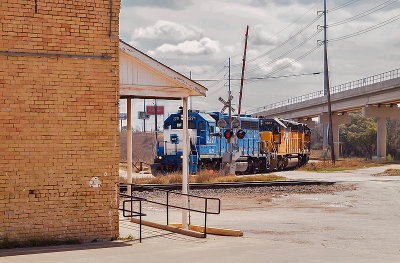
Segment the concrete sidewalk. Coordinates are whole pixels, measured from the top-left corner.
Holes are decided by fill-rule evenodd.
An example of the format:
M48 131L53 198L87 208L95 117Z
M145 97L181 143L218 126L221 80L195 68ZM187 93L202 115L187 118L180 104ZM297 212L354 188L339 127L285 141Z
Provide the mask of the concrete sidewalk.
M389 168L399 168L400 164L341 172L328 172L324 173L288 171L276 173L294 179L344 180L344 184L356 184L358 190L323 194L288 194L284 193L255 206L243 206L241 202L244 196L229 196L230 208L222 211L221 215L209 217L209 225L227 227L244 231L244 237L222 237L209 235L207 239L198 239L149 228L143 227L143 243L134 242L110 242L80 245L6 250L0 250L0 263L61 263L68 262L81 263L158 262L169 263L188 262L192 263L203 262L333 262L400 262L400 177L375 177L371 175ZM121 236L133 235L138 238L138 226L122 219L120 225ZM245 197L256 202L261 197L250 193ZM146 212L158 212L147 208Z
M400 169L400 164L392 164L376 167L372 167L361 169L340 171L330 172L320 172L298 171L296 170L292 171L288 171L274 172L274 174L286 177L286 178L296 180L319 180L326 181L349 182L374 181L396 180L400 180L400 176L372 176L372 175L383 172L387 169Z

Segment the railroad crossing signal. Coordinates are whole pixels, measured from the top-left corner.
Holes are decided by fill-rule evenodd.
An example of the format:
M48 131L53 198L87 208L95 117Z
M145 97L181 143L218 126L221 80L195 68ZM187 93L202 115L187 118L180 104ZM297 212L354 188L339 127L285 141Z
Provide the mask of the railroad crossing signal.
M238 130L236 134L238 138L239 139L243 139L245 137L246 133L244 130L240 129L241 130Z
M227 129L226 131L225 129L224 135L225 139L230 140L234 135L233 131L231 129Z
M219 119L217 122L217 126L220 128L225 128L227 124L227 122L223 119Z
M232 95L231 95L228 100L229 101L226 101L221 97L220 96L218 100L223 104L224 104L224 106L222 110L221 111L222 115L224 113L226 109L228 109L230 105L230 101L232 101L233 97ZM235 110L232 106L231 109L233 113Z
M240 125L240 120L238 118L234 118L232 121L232 125L234 128L238 128Z

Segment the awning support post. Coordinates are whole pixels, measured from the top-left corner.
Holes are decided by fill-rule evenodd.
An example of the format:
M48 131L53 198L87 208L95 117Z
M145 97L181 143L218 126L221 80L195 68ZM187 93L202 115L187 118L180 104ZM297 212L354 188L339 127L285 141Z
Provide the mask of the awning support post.
M184 98L183 99L183 143L182 174L183 178L182 179L182 188L183 198L183 207L185 208L189 208L188 201L189 203L187 194L188 194L189 165L188 160L189 162L189 147L188 124L188 98L186 97ZM188 229L188 211L186 210L182 210L182 228L187 229Z
M132 176L132 119L131 102L131 98L127 98L127 184L128 182L127 194L131 194L131 190Z

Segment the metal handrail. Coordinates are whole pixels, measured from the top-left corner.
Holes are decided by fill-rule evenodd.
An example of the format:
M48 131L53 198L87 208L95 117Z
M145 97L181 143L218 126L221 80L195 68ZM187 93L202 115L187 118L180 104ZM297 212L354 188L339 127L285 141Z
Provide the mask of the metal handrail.
M120 197L127 197L131 199L127 200L123 200L122 204L122 208L120 208L117 210L123 211L123 217L134 217L139 216L139 241L141 244L142 240L142 216L146 216L146 214L142 213L142 201L145 201L146 199L138 197L135 197L120 193ZM139 202L139 212L133 211L133 202ZM130 210L126 209L125 203L126 204L127 203L130 202ZM129 215L125 214L125 212L131 213Z
M131 183L121 183L121 185L127 185L125 186L131 185L131 195L121 194L128 197L138 198L146 202L155 204L163 206L166 206L166 222L169 226L169 207L193 212L201 213L204 214L204 237L208 236L207 235L206 226L207 228L207 214L211 214L215 215L220 214L221 208L221 201L219 198L209 197L197 196L199 195L186 194L172 190L168 190L150 186L138 185ZM204 200L204 211L202 210L195 209L178 206L169 204L169 195L171 194L192 197L202 199ZM137 188L148 189L154 191L154 190L166 193L166 203L159 202L151 200L138 197L133 194L135 186L139 187ZM208 211L208 200L213 200L218 202L218 211Z
M366 86L393 79L400 77L400 68L382 73L364 78L335 86L331 88L330 92L333 94ZM265 111L282 107L314 99L326 96L325 95L324 90L320 90L314 92L292 98L274 103L261 107L259 107L253 110L249 111L249 113L255 113Z

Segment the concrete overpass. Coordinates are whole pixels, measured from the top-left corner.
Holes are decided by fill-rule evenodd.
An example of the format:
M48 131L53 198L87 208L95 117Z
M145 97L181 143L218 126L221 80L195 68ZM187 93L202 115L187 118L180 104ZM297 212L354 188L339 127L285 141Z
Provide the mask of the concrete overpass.
M377 132L377 156L373 158L379 161L385 161L386 155L386 118L400 118L400 109L398 105L400 102L400 69L395 69L390 71L357 80L336 86L331 88L332 115L333 117L333 131L335 150L338 158L339 132L338 125L348 123L350 119L346 112L358 111L362 111L364 116L376 118L378 127ZM324 91L315 92L282 101L258 108L251 112L253 116L278 117L292 119L307 123L312 127L313 125L312 118L319 117L321 123L328 124L328 117L327 96L324 95Z

